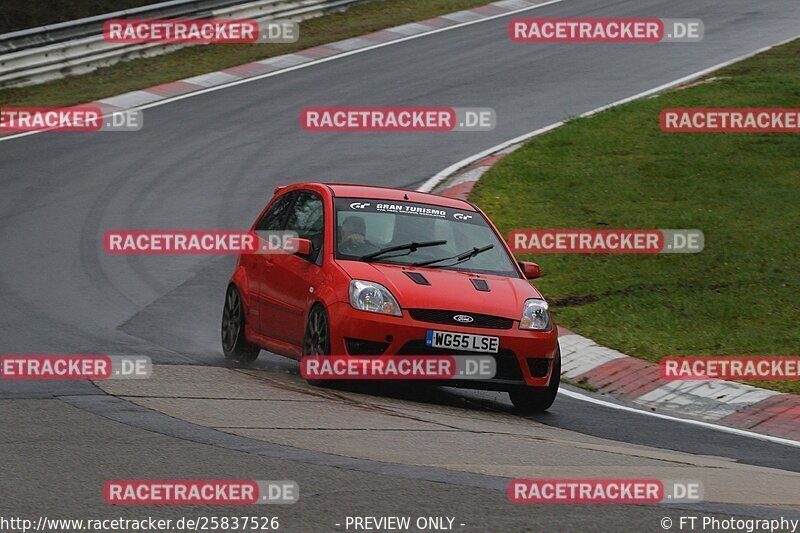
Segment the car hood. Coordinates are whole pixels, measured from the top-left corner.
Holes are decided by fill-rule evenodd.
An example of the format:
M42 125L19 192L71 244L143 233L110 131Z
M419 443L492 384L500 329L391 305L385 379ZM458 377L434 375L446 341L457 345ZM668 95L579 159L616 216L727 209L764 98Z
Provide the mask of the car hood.
M541 294L525 279L439 269L424 268L355 261L337 261L351 278L380 283L390 290L402 308L436 309L497 316L518 320L525 300L529 298L542 298ZM479 291L471 280L484 280L488 286L488 291ZM430 285L421 284L410 277L409 272L415 277L422 276Z

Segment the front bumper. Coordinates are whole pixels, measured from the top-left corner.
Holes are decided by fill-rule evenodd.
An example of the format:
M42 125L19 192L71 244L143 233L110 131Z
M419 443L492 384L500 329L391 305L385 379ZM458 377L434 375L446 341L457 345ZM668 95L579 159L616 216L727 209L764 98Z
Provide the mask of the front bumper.
M331 355L361 355L352 352L353 339L386 345L381 355L493 355L497 364L497 374L492 380L449 380L437 384L496 390L506 390L521 386L546 387L552 377L553 361L558 351L556 325L549 331L543 332L520 330L516 321L511 329L496 329L462 326L419 321L410 317L407 311L400 317L385 315L357 310L345 302L337 302L328 308L331 331ZM490 354L431 348L426 346L425 339L428 330L446 331L499 337L499 354Z

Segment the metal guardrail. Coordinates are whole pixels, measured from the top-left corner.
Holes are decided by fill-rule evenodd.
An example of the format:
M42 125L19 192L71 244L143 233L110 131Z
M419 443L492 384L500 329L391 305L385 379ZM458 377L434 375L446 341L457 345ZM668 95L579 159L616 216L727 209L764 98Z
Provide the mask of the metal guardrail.
M246 3L241 0L173 0L166 2L125 10L67 22L18 31L0 35L0 87L31 85L70 75L84 73L125 60L162 54L189 45L157 43L137 44L106 43L102 33L104 22L110 19L155 19L178 18L213 19L238 18L254 19L260 22L272 20L286 20L299 21L319 16L366 0L254 0Z

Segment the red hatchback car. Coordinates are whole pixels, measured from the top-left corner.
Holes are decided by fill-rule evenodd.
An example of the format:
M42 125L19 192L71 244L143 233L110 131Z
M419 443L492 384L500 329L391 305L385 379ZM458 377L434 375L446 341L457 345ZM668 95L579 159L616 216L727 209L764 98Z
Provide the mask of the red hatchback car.
M448 381L447 385L507 391L516 408L525 411L545 411L554 401L559 387L560 355L556 329L542 295L526 280L540 276L535 263L517 262L495 227L480 209L468 202L419 192L369 186L305 183L279 188L251 229L257 232L292 232L298 236L295 253L241 254L226 293L222 324L222 345L226 357L241 361L253 361L263 349L296 359L306 355L339 355L366 356L399 355L429 356L492 355L496 364L496 376L490 380Z

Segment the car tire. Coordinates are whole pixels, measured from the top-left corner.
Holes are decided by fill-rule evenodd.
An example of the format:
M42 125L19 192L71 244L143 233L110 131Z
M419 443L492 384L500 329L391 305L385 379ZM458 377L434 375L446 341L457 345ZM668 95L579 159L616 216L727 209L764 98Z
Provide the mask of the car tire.
M324 307L320 304L315 304L310 311L307 319L304 337L303 348L303 356L331 356L331 344L330 325L327 313ZM313 386L323 387L330 385L330 380L314 379L310 379L306 378L306 381Z
M559 389L561 369L561 356L560 347L557 351L550 383L547 387L540 388L524 387L509 391L509 395L510 399L517 411L528 414L544 412L551 407L555 400Z
M223 351L226 358L234 361L248 363L255 361L261 352L259 347L247 341L245 337L245 318L244 305L237 287L232 283L227 289L221 328L221 336Z

